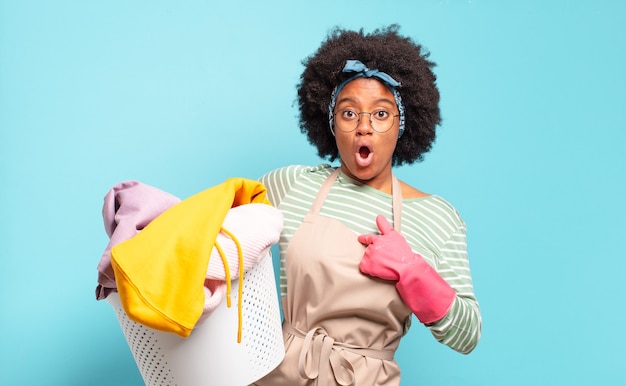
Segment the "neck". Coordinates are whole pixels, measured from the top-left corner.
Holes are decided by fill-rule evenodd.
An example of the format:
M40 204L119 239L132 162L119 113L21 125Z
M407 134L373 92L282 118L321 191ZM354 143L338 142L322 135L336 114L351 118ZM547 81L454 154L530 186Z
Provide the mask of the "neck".
M342 163L341 170L345 175L358 182L380 191L388 194L392 194L392 186L393 176L391 168L389 168L384 171L377 174L371 177L365 174L356 175L352 173Z

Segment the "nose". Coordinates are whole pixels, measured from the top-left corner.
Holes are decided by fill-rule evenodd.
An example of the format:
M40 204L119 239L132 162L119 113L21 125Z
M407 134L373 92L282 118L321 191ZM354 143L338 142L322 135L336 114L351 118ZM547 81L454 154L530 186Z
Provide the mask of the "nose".
M357 123L357 126L356 131L358 135L364 135L373 133L373 128L371 122L371 113L366 112L362 112L360 113L359 114L359 119ZM363 115L365 114L366 116Z

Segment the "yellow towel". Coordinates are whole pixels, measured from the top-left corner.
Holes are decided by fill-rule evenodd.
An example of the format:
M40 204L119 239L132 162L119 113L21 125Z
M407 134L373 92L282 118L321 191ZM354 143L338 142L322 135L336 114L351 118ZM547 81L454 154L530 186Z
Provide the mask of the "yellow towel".
M134 237L113 247L111 251L111 261L121 302L130 319L157 330L175 333L183 337L188 337L202 313L204 302L204 292L203 287L210 255L223 221L229 209L243 204L256 203L270 204L266 197L266 189L260 182L241 178L231 178L222 183L183 200L160 215Z

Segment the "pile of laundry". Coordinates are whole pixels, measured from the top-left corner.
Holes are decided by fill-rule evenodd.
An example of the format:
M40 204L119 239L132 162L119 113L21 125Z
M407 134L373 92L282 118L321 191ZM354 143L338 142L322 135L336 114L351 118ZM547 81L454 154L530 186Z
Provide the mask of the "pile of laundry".
M241 277L261 259L269 254L271 246L278 242L283 226L282 213L267 201L265 188L260 182L241 178L231 178L220 184L182 200L164 191L137 181L125 181L113 186L105 196L102 212L106 233L111 238L98 264L98 284L96 288L96 300L105 299L113 291L118 292L123 308L131 320L154 329L188 337L196 326L203 322L226 298L230 307L231 282ZM241 308L242 284L243 280L239 280L239 305Z

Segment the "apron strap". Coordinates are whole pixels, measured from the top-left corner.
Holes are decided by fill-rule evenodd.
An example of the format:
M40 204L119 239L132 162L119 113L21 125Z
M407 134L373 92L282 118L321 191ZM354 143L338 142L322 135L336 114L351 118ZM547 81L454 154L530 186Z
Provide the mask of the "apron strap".
M318 214L319 213L328 194L331 188L338 176L341 168L336 168L334 172L329 175L323 183L308 213Z
M401 186L394 173L392 175L392 199L393 221L394 229L399 232L401 231L401 225L402 195ZM339 175L341 169L337 167L334 172L329 175L322 185L310 209L309 213L318 214L332 186Z
M400 184L394 173L392 175L392 201L393 221L393 225L395 230L399 233L401 232L401 220L402 204L403 198Z

